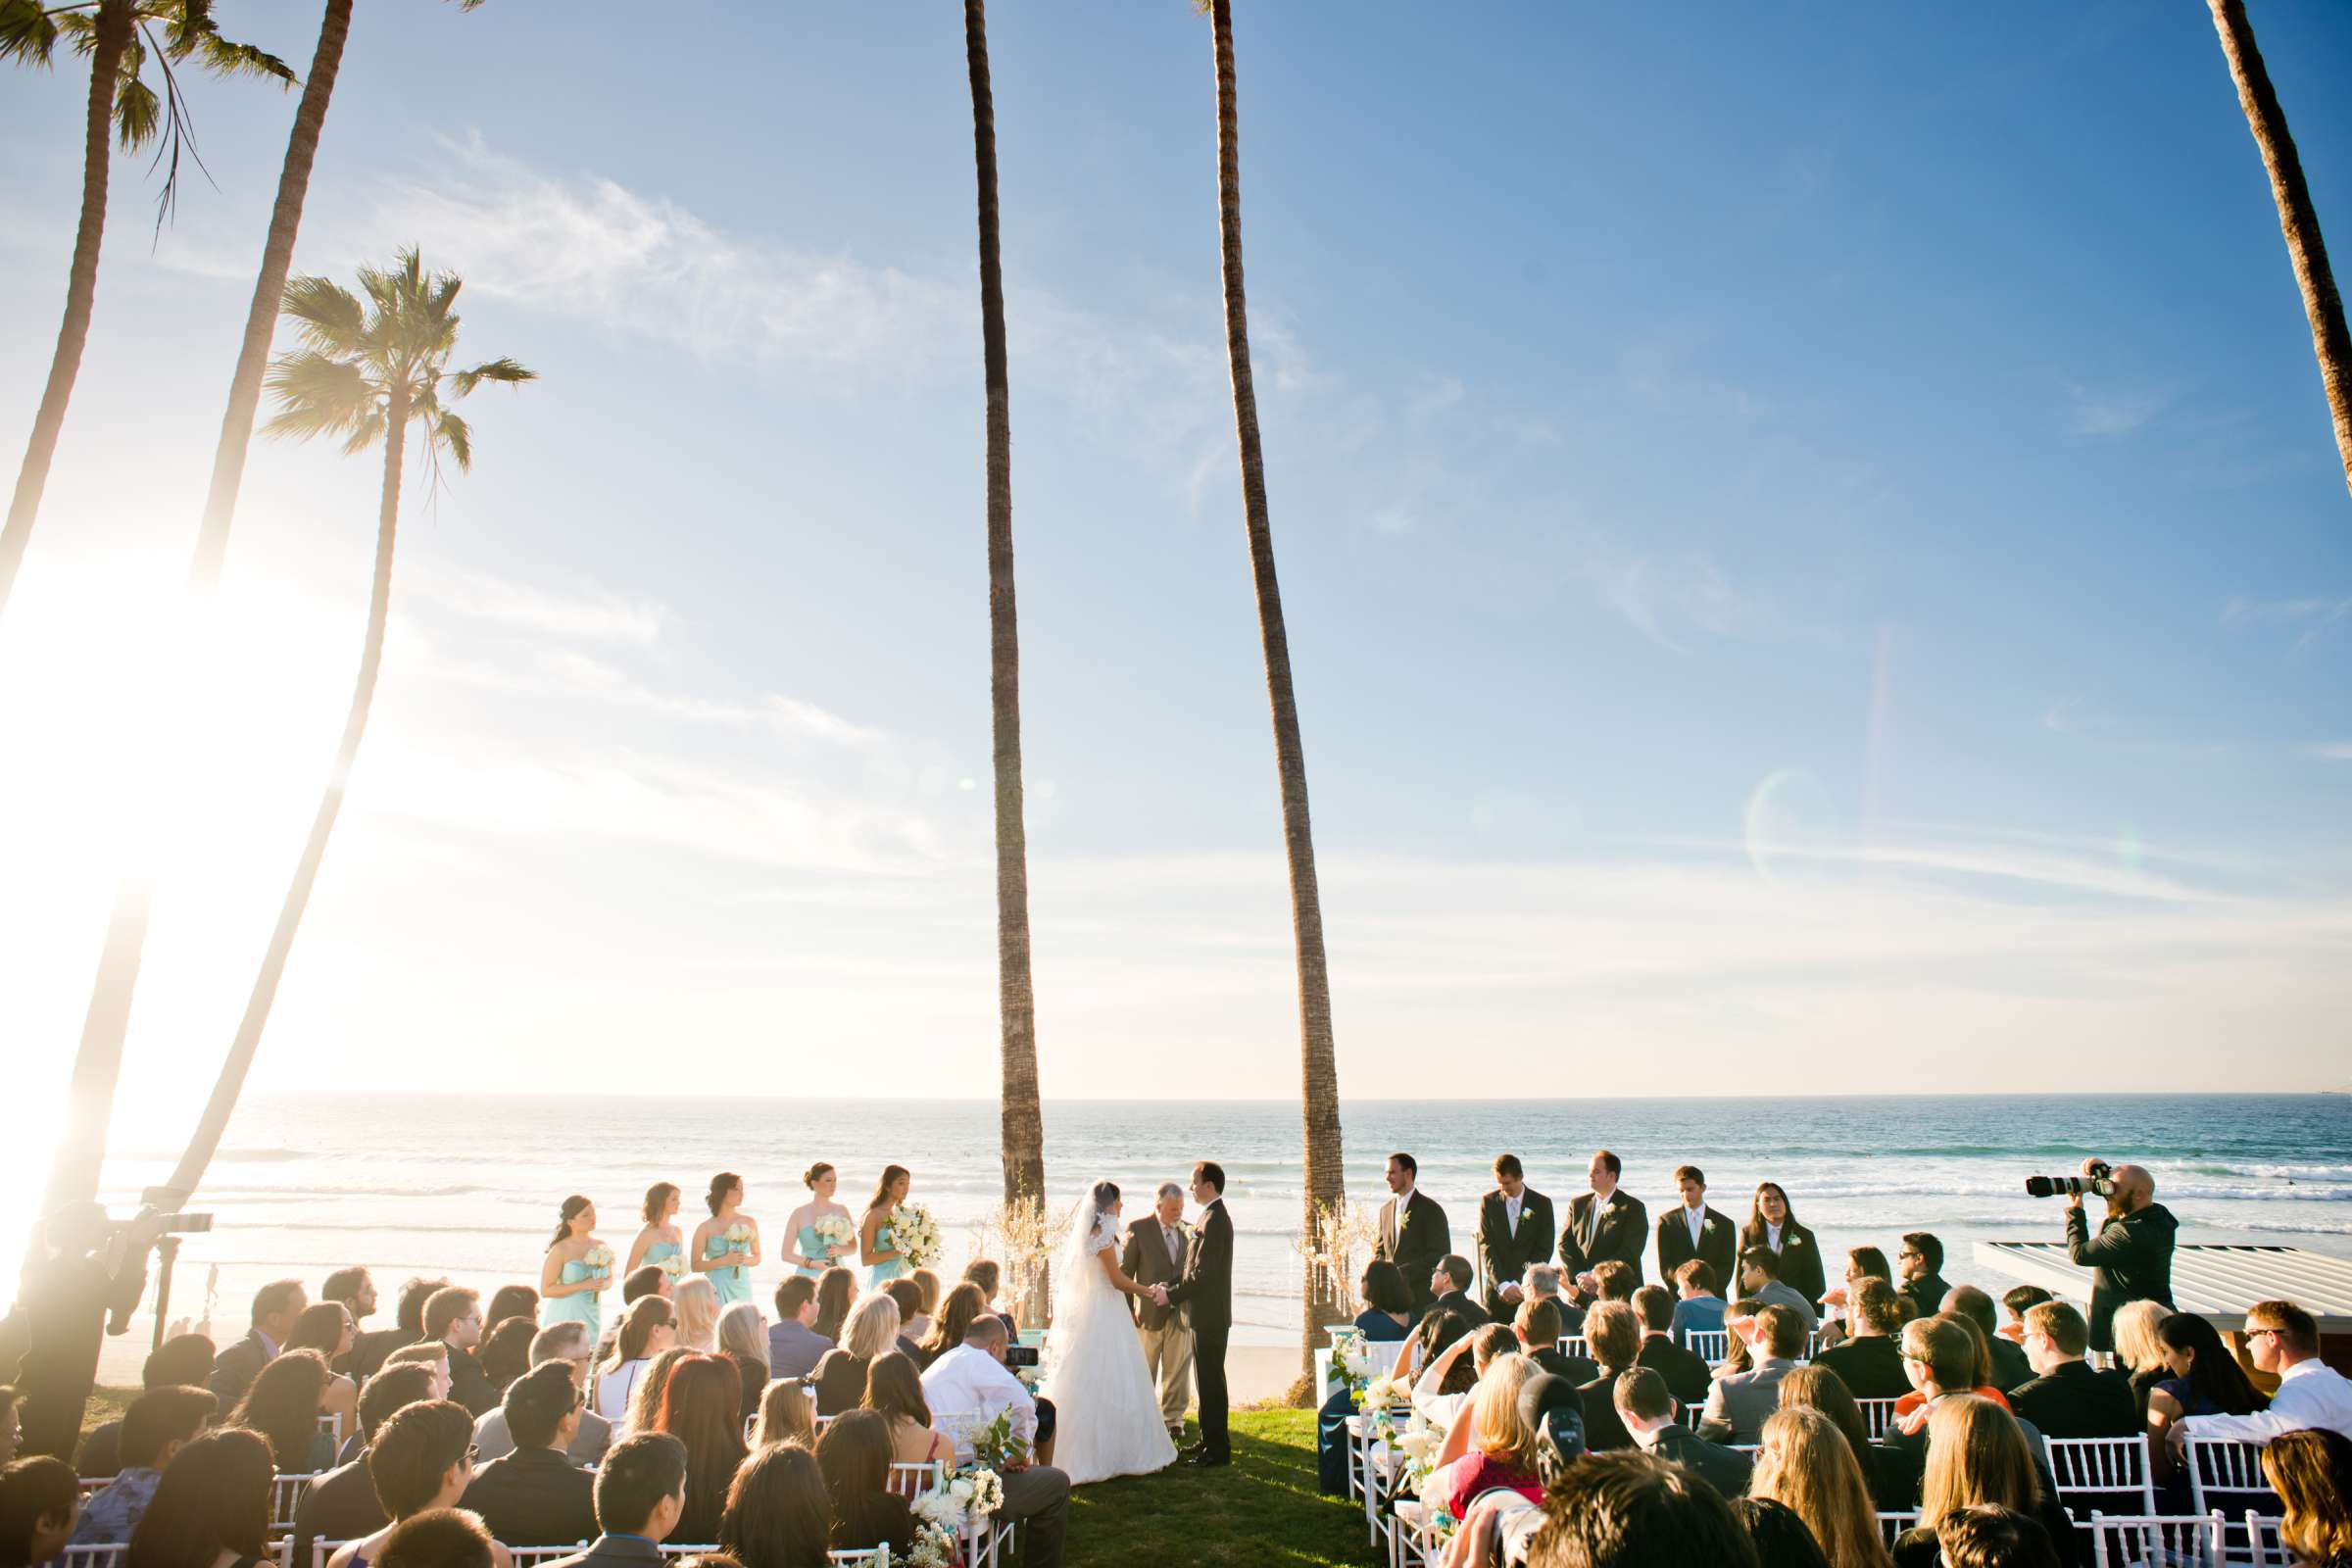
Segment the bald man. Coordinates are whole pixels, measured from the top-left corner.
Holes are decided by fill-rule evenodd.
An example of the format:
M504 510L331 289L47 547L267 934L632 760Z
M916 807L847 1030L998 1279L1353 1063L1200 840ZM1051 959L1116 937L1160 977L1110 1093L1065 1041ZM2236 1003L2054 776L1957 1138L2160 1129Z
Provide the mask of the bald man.
M2166 1207L2154 1201L2155 1183L2150 1171L2128 1163L2113 1169L2106 1217L2095 1240L2089 1236L2081 1193L2070 1196L2066 1224L2070 1260L2094 1269L2089 1320L2089 1347L2096 1351L2113 1349L2112 1321L2116 1310L2133 1299L2152 1299L2171 1309L2174 1305L2169 1277L2179 1221ZM2083 1174L2090 1177L2098 1160L2084 1161Z

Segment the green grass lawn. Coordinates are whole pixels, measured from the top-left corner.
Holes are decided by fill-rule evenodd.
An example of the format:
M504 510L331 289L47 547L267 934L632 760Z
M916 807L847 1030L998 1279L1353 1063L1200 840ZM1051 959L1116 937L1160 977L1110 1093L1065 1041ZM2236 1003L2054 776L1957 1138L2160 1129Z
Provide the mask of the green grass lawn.
M1161 1565L1360 1565L1381 1561L1368 1543L1361 1510L1317 1490L1313 1410L1273 1409L1236 1412L1231 1419L1234 1464L1210 1471L1177 1467L1160 1474L1090 1485L1075 1492L1066 1559L1077 1568L1113 1564Z

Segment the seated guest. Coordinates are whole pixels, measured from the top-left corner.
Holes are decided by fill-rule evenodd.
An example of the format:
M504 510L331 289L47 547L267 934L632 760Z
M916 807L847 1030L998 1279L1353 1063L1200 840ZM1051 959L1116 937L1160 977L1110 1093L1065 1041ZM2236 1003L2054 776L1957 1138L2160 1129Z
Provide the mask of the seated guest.
M387 1536L374 1560L375 1568L511 1568L512 1556L493 1537L483 1521L463 1509L431 1510L404 1521Z
M1587 1357L1570 1355L1557 1348L1562 1336L1559 1302L1552 1298L1524 1296L1511 1326L1522 1350L1534 1359L1541 1371L1580 1386L1597 1376L1598 1367Z
M1745 1528L1719 1492L1687 1470L1639 1453L1595 1454L1571 1467L1544 1502L1544 1522L1534 1534L1528 1549L1527 1568L1644 1568L1706 1564L1713 1568L1758 1568L1758 1556Z
M1932 1233L1905 1233L1896 1256L1896 1264L1901 1276L1897 1284L1898 1294L1911 1303L1915 1317L1931 1317L1940 1310L1942 1301L1950 1287L1939 1274L1944 1255L1942 1245Z
M447 1399L404 1406L381 1424L368 1447L368 1468L380 1503L392 1523L368 1537L347 1542L328 1559L327 1568L370 1568L385 1539L400 1522L429 1510L455 1507L470 1482L471 1418L465 1407Z
M492 1326L484 1337L477 1359L491 1390L503 1398L505 1391L532 1365L528 1351L538 1331L533 1319L512 1315Z
M1008 1414L1012 1432L1025 1443L1035 1443L1038 1426L1037 1402L1004 1364L1007 1331L1001 1316L982 1316L971 1323L964 1345L943 1354L922 1374L926 1400L956 1442L958 1465L971 1462L971 1434L991 1423L1000 1412ZM1068 1476L1050 1465L1034 1464L1002 1477L1005 1501L1000 1517L1026 1522L1023 1568L1060 1568L1069 1507Z
M330 1363L337 1373L352 1377L356 1385L364 1382L394 1345L385 1345L365 1373L356 1367L355 1361L366 1342L371 1337L364 1328L366 1321L377 1309L378 1298L371 1274L364 1267L352 1266L334 1270L321 1283L318 1297L321 1302L339 1304L344 1308L354 1330L354 1344L344 1355Z
M2280 1543L2299 1562L2334 1568L2352 1560L2352 1440L2327 1429L2306 1429L2279 1435L2264 1446L2260 1460L2264 1477L2284 1505L2279 1530Z
M1984 1342L1971 1321L1955 1314L1940 1314L1905 1323L1901 1336L1905 1372L1915 1391L1899 1398L1894 1409L1897 1430L1905 1434L1924 1434L1928 1405L1943 1394L1970 1392L2005 1408L2011 1408L2007 1396L1984 1382L1988 1357Z
M1830 1561L1803 1519L1790 1507L1771 1498L1745 1497L1733 1502L1735 1511L1748 1531L1762 1568L1830 1568Z
M1412 1302L1400 1271L1394 1262L1378 1258L1367 1263L1359 1280L1359 1297L1365 1305L1354 1320L1354 1326L1366 1342L1376 1343L1403 1341L1413 1322Z
M981 1293L984 1311L1000 1317L1005 1327L1007 1344L1018 1343L1019 1327L1011 1313L996 1304L1002 1282L1001 1265L994 1259L976 1258L966 1264L963 1274L963 1283L973 1284Z
M536 1290L526 1285L510 1283L495 1290L483 1310L484 1321L492 1329L511 1319L521 1318L529 1322L534 1335L538 1332L541 1298Z
M909 1276L920 1289L920 1300L916 1314L903 1323L903 1332L917 1343L928 1337L932 1317L944 1296L945 1286L939 1275L929 1268L916 1268Z
M1743 1495L1748 1489L1752 1464L1746 1455L1699 1438L1675 1418L1673 1401L1663 1381L1654 1370L1635 1367L1617 1380L1612 1396L1621 1424L1637 1447L1656 1457L1688 1467L1728 1498Z
M679 1438L688 1451L687 1503L676 1530L681 1539L699 1543L714 1541L728 1487L747 1450L744 1439L745 1423L739 1406L740 1381L731 1364L713 1353L685 1353L671 1369L651 1428Z
M1995 1504L2041 1520L2064 1566L2078 1562L2074 1529L2064 1509L2055 1503L2035 1462L2028 1435L2017 1419L1991 1401L1970 1395L1955 1395L1936 1400L1929 1425L1919 1522L1897 1539L1894 1551L1896 1568L1937 1568L1940 1549L1938 1531L1945 1518L1971 1506Z
M2352 1437L2352 1382L2320 1359L2320 1342L2313 1316L2291 1300L2267 1300L2254 1303L2245 1314L2247 1351L2256 1369L2280 1380L2266 1408L2255 1413L2186 1416L2174 1423L2171 1438L2179 1448L2186 1437L2263 1444L2288 1431L2318 1429Z
M889 1296L899 1310L899 1330L892 1348L912 1357L918 1352L919 1342L906 1332L907 1323L921 1312L921 1287L908 1276L902 1276L884 1283L883 1293Z
M893 1462L913 1464L937 1462L952 1469L955 1459L955 1443L935 1426L913 1359L897 1351L879 1357L868 1370L862 1407L883 1417L891 1443Z
M2126 1303L2115 1310L2110 1322L2116 1370L2127 1378L2133 1395L2136 1411L2144 1424L2149 1396L2155 1387L2172 1375L2156 1329L2172 1309L2169 1305L2142 1298Z
M79 1497L76 1477L65 1459L44 1455L14 1460L0 1467L0 1568L24 1568L51 1561L62 1553L75 1533Z
M1640 1322L1629 1303L1604 1299L1596 1302L1587 1316L1587 1342L1599 1372L1579 1389L1583 1401L1587 1449L1595 1453L1632 1446L1632 1439L1617 1415L1613 1388L1619 1376L1635 1367L1641 1345Z
M670 1303L658 1297L642 1297L626 1309L609 1354L596 1370L593 1408L614 1426L626 1426L635 1392L653 1357L674 1347L675 1333Z
M1739 1270L1741 1294L1768 1306L1784 1306L1799 1318L1804 1335L1809 1338L1817 1325L1816 1310L1811 1300L1779 1279L1780 1257L1770 1248L1758 1246L1746 1249L1739 1254Z
M2160 1322L2157 1333L2173 1376L2150 1393L2147 1418L2151 1455L2159 1488L2160 1512L2186 1512L2193 1501L2187 1476L2169 1441L2171 1426L2186 1415L2248 1414L2265 1408L2269 1401L2255 1388L2208 1319L2189 1313L2171 1313Z
M1750 1216L1740 1232L1739 1247L1766 1246L1780 1258L1779 1278L1818 1307L1826 1290L1825 1266L1815 1234L1796 1219L1785 1192L1778 1183L1767 1181L1759 1183L1752 1198Z
M269 1536L276 1472L266 1438L245 1429L224 1428L209 1431L186 1446L167 1468L121 1559L123 1568L256 1568L271 1559Z
M835 1348L825 1352L811 1380L814 1390L816 1416L828 1418L858 1407L863 1399L868 1364L845 1348Z
M815 1332L817 1279L794 1273L780 1282L773 1296L778 1319L767 1331L769 1371L772 1379L796 1379L808 1376L833 1343Z
M666 1434L648 1432L627 1437L613 1446L594 1478L594 1507L600 1536L585 1552L557 1560L550 1568L660 1568L664 1561L659 1545L672 1535L684 1506L688 1465L685 1446Z
M826 1568L832 1526L832 1506L822 1470L813 1453L801 1446L766 1446L754 1453L736 1473L722 1517L717 1544L742 1568Z
M1887 1282L1867 1277L1855 1287L1849 1321L1849 1335L1842 1343L1818 1352L1814 1363L1837 1374L1854 1398L1898 1398L1912 1391L1897 1339L1901 1326L1900 1300Z
M2069 1302L2049 1301L2034 1307L2027 1313L2024 1348L2037 1376L2013 1391L2009 1401L2017 1413L2049 1438L2130 1437L2144 1428L2128 1381L2092 1368L2085 1359L2089 1332L2082 1315Z
M1460 1413L1467 1408L1478 1382L1494 1362L1518 1350L1516 1334L1500 1325L1485 1324L1454 1340L1448 1348L1432 1359L1412 1388L1412 1405L1433 1423L1450 1430L1457 1425Z
M763 1395L752 1441L753 1449L788 1444L813 1450L816 1435L813 1403L804 1383L798 1380L780 1380L771 1384Z
M696 1274L676 1281L671 1287L670 1298L677 1334L677 1342L682 1348L699 1352L712 1352L715 1348L714 1336L719 1304L714 1284L706 1274Z
M832 1547L841 1550L860 1550L888 1545L894 1558L912 1550L914 1524L907 1499L888 1490L892 1448L884 1418L870 1410L852 1410L830 1423L818 1440L815 1455L825 1482L832 1509Z
M817 1280L817 1313L812 1329L830 1344L838 1345L857 1297L856 1279L849 1269L837 1266L825 1270Z
M1408 1383L1416 1381L1432 1360L1468 1332L1470 1324L1454 1312L1434 1310L1422 1315L1398 1348L1390 1368L1390 1377Z
M1838 1343L1850 1333L1850 1314L1855 1293L1864 1278L1879 1278L1893 1286L1893 1273L1883 1251L1876 1247L1859 1247L1849 1251L1839 1284L1826 1293L1823 1299L1827 1317L1820 1334L1823 1346Z
M1633 1293L1641 1283L1641 1271L1634 1265L1621 1259L1609 1259L1595 1265L1591 1271L1594 1282L1594 1299L1629 1303Z
M213 1342L199 1333L169 1337L146 1357L140 1377L143 1390L171 1387L208 1387L214 1360ZM120 1445L122 1421L109 1420L90 1430L83 1440L74 1468L81 1479L113 1477L121 1467Z
M1643 1286L1637 1290L1631 1302L1642 1326L1642 1338L1636 1364L1656 1369L1675 1397L1686 1404L1697 1404L1705 1398L1710 1379L1707 1361L1675 1342L1670 1333L1675 1304L1671 1294L1661 1286Z
M1680 1298L1674 1305L1670 1328L1678 1343L1688 1344L1687 1337L1690 1332L1721 1332L1724 1326L1726 1302L1719 1294L1720 1282L1714 1270L1701 1259L1690 1259L1674 1272L1673 1279Z
M426 1303L424 1325L426 1339L447 1345L451 1370L451 1397L477 1417L498 1405L498 1394L474 1353L481 1342L484 1330L478 1292L452 1286L435 1293Z
M373 1534L390 1523L377 1495L367 1463L367 1450L385 1421L398 1409L434 1399L432 1368L413 1362L387 1364L368 1380L360 1395L358 1441L363 1445L356 1455L306 1487L295 1511L292 1562L297 1565L315 1562L314 1542L345 1542Z
M918 1367L926 1368L942 1355L961 1345L970 1324L983 1315L995 1315L989 1309L987 1297L980 1286L967 1280L949 1290L934 1314L930 1331L919 1348ZM1008 1344L1018 1338L1007 1323L1006 1332ZM999 1316L1001 1324L1008 1321Z
M1801 1319L1788 1306L1771 1305L1756 1314L1755 1364L1749 1371L1723 1374L1710 1385L1698 1431L1710 1441L1744 1445L1757 1442L1765 1420L1778 1409L1778 1382L1798 1364L1806 1344Z
M612 1423L585 1403L591 1349L586 1325L575 1320L560 1320L535 1334L528 1348L531 1369L550 1364L562 1364L583 1396L576 1431L565 1450L565 1457L572 1465L592 1467L600 1462L612 1440ZM514 1451L514 1444L507 1429L504 1406L486 1413L475 1422L474 1442L478 1460L494 1460Z
M1874 1502L1858 1460L1845 1436L1821 1412L1799 1406L1778 1409L1762 1425L1759 1449L1749 1490L1751 1496L1782 1502L1803 1519L1833 1568L1887 1568L1889 1558L1879 1529Z
M1485 1309L1470 1294L1470 1288L1475 1279L1475 1271L1467 1259L1457 1254L1446 1254L1440 1259L1431 1273L1427 1287L1433 1298L1426 1311L1449 1311L1474 1327L1491 1321Z
M494 1538L526 1546L583 1542L595 1533L594 1476L567 1461L566 1451L575 1437L582 1402L568 1367L559 1362L547 1362L511 1383L500 1405L514 1447L511 1453L480 1466L464 1491L460 1505L480 1515Z
M340 1302L323 1300L306 1308L298 1318L282 1350L310 1349L318 1352L328 1361L330 1378L320 1400L320 1415L335 1417L341 1432L347 1435L356 1429L357 1384L352 1378L334 1370L339 1363L346 1362L357 1339L356 1325Z
M252 1298L249 1334L218 1353L208 1386L224 1408L234 1408L264 1366L276 1357L308 1303L305 1288L299 1280L279 1280L262 1286Z
M219 1403L208 1390L191 1386L148 1389L129 1404L122 1421L119 1449L122 1465L112 1481L89 1497L73 1532L72 1543L75 1546L126 1543L154 1494L163 1471L184 1446L208 1430Z
M2048 1531L2038 1519L2011 1508L1992 1504L1977 1504L1946 1514L1936 1532L1944 1568L2060 1568L2059 1555Z
M1916 1500L1915 1478L1904 1459L1874 1443L1855 1400L1838 1375L1816 1363L1792 1368L1779 1384L1779 1409L1803 1408L1820 1412L1844 1437L1857 1461L1878 1512L1911 1512Z
M2021 1346L2024 1334L2024 1314L2034 1306L2055 1298L2050 1292L2038 1286L2025 1285L2010 1289L2002 1295L2001 1303L2004 1319L1996 1336Z
M1450 1518L1463 1518L1471 1501L1494 1488L1513 1491L1532 1502L1541 1501L1542 1490L1536 1471L1536 1430L1522 1417L1521 1396L1528 1382L1540 1373L1534 1361L1524 1354L1509 1353L1494 1361L1482 1377L1472 1403L1449 1432L1437 1466L1421 1489L1422 1498L1444 1508Z
M427 1397L439 1400L448 1396L451 1381L446 1346L437 1340L401 1347L384 1359L384 1366L414 1365L423 1367L429 1374L431 1392Z
M2006 1392L2032 1379L2032 1366L2019 1344L1997 1332L1996 1307L1990 1296L1975 1286L1954 1286L1945 1298L1944 1311L1963 1317L1975 1325L1985 1340L1991 1357L1990 1385Z
M223 1424L261 1433L271 1445L275 1466L280 1474L318 1474L333 1466L335 1440L319 1426L321 1402L331 1377L325 1358L318 1351L284 1350L261 1369Z
M748 1414L757 1410L771 1377L767 1351L768 1340L765 1323L756 1304L741 1300L721 1310L716 1338L719 1354L735 1368L739 1379L739 1407Z
M1585 1312L1566 1292L1562 1269L1557 1264L1538 1263L1529 1267L1522 1281L1523 1299L1541 1299L1552 1301L1559 1307L1563 1335L1582 1336Z
M351 1354L350 1372L362 1387L387 1363L391 1352L423 1338L422 1319L424 1305L433 1292L450 1284L447 1279L411 1279L405 1282L395 1300L394 1325L380 1330L363 1330L356 1339ZM328 1278L321 1290L329 1298L342 1300L352 1311L355 1321L363 1323L375 1310L376 1293L371 1279L365 1270L340 1270ZM335 1294L348 1289L353 1295Z
M1726 1353L1723 1360L1714 1367L1712 1374L1716 1379L1731 1373L1752 1371L1756 1363L1755 1340L1757 1335L1756 1316L1764 1309L1761 1302L1745 1298L1727 1303L1725 1311Z

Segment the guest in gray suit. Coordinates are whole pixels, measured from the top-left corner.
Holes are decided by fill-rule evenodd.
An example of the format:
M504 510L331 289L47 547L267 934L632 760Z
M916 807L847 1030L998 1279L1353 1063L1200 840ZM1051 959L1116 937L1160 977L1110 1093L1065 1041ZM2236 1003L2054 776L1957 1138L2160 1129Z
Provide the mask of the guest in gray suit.
M1807 1338L1802 1319L1787 1305L1766 1306L1754 1319L1756 1361L1751 1370L1718 1377L1709 1389L1698 1435L1716 1444L1756 1445L1764 1421L1778 1409L1780 1381L1799 1363Z
M1817 1326L1817 1314L1813 1305L1801 1293L1780 1280L1781 1257L1768 1247L1760 1244L1745 1249L1739 1255L1740 1287L1742 1295L1771 1306L1785 1306L1799 1318L1802 1335L1809 1337Z
M685 1505L687 1451L683 1443L666 1433L645 1433L631 1437L611 1447L595 1482L594 1504L600 1535L586 1551L557 1560L550 1568L662 1568L660 1544L675 1529Z
M585 1394L591 1350L585 1324L572 1319L555 1323L540 1331L529 1344L529 1361L533 1368L552 1361L564 1361L570 1369L575 1386ZM579 1424L564 1452L571 1465L592 1467L600 1463L612 1441L611 1422L584 1404L579 1411ZM474 1424L474 1440L478 1459L485 1462L503 1458L515 1450L503 1404L484 1413Z

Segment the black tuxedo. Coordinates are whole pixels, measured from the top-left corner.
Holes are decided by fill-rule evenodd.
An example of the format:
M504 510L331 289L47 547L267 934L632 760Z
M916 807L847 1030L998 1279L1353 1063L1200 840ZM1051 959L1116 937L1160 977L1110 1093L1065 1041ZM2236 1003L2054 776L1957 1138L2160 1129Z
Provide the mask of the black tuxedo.
M1745 1494L1752 1476L1752 1460L1734 1449L1705 1441L1678 1422L1663 1427L1654 1435L1651 1450L1656 1457L1683 1465L1697 1475L1726 1499L1736 1499Z
M1580 1388L1597 1376L1599 1371L1597 1364L1585 1357L1570 1355L1553 1347L1532 1348L1527 1352L1544 1372L1563 1379Z
M479 1513L495 1540L519 1545L571 1544L593 1539L598 1534L593 1502L594 1476L587 1470L571 1466L564 1454L552 1448L521 1449L482 1465L467 1486L459 1505Z
M1203 1449L1209 1457L1229 1457L1228 1403L1225 1358L1232 1322L1233 1228L1221 1196L1207 1206L1196 1225L1194 1243L1189 1249L1182 1279L1166 1288L1171 1304L1186 1304L1195 1338L1195 1368Z
M1485 1309L1464 1291L1454 1290L1433 1298L1429 1310L1452 1312L1469 1328L1483 1327L1491 1320Z
M501 1404L501 1393L492 1383L473 1352L451 1344L447 1347L451 1377L450 1399L460 1404L477 1419Z
M1587 1193L1570 1200L1569 1217L1560 1234L1557 1254L1572 1277L1613 1258L1631 1265L1637 1287L1642 1280L1642 1258L1650 1241L1645 1205L1620 1189L1595 1228L1596 1194Z
M1836 1373L1854 1398L1898 1398L1914 1391L1906 1374L1898 1340L1885 1335L1858 1336L1816 1355L1815 1364L1824 1370Z
M341 1465L305 1488L295 1512L292 1563L305 1566L313 1561L312 1542L339 1542L363 1538L384 1528L390 1522L373 1489L363 1448L360 1456Z
M1655 1370L1672 1396L1686 1406L1694 1406L1704 1402L1710 1380L1710 1367L1704 1359L1662 1334L1645 1334L1636 1358L1636 1365Z
M1451 1251L1449 1226L1443 1206L1415 1189L1401 1216L1397 1213L1397 1201L1394 1196L1380 1209L1373 1258L1394 1261L1399 1268L1416 1313L1428 1310L1434 1296L1429 1283L1438 1263Z
M1710 1205L1703 1206L1700 1243L1693 1247L1684 1207L1680 1202L1663 1211L1655 1226L1659 1280L1672 1283L1677 1268L1694 1257L1706 1263L1714 1272L1717 1288L1728 1292L1733 1284L1732 1273L1738 1249L1737 1229L1732 1220Z
M1596 1452L1633 1447L1634 1443L1614 1405L1614 1390L1618 1373L1604 1370L1580 1387L1588 1451Z
M1175 1284L1183 1278L1185 1255L1192 1250L1182 1230L1177 1230L1175 1254L1170 1254L1158 1216L1152 1212L1128 1224L1120 1268L1139 1285ZM1164 1329L1177 1319L1178 1306L1160 1307L1148 1297L1129 1298L1142 1328L1154 1331Z
M2009 1392L2008 1398L2014 1412L2051 1438L2086 1438L2129 1437L2145 1428L2127 1376L2097 1370L2078 1359L2061 1364Z
M2030 1361L2019 1343L1995 1335L1988 1342L1991 1353L1994 1386L2006 1393L2034 1379Z
M1807 1228L1794 1222L1783 1225L1779 1279L1806 1298L1818 1314L1826 1289L1825 1266L1816 1236ZM1769 1246L1769 1231L1752 1220L1740 1237L1740 1247ZM1733 1295L1737 1281L1723 1281L1727 1299Z
M1932 1272L1918 1279L1897 1285L1897 1294L1911 1301L1916 1317L1932 1317L1941 1311L1941 1302L1951 1287L1936 1273Z
M1547 1197L1523 1187L1518 1226L1509 1226L1506 1199L1498 1188L1481 1199L1476 1247L1477 1262L1484 1285L1483 1300L1489 1315L1498 1322L1508 1322L1516 1309L1500 1296L1502 1286L1522 1284L1527 1267L1546 1260L1555 1232L1552 1205Z
M222 1420L232 1411L263 1368L275 1355L257 1331L249 1331L247 1337L218 1352L207 1386L219 1401Z

